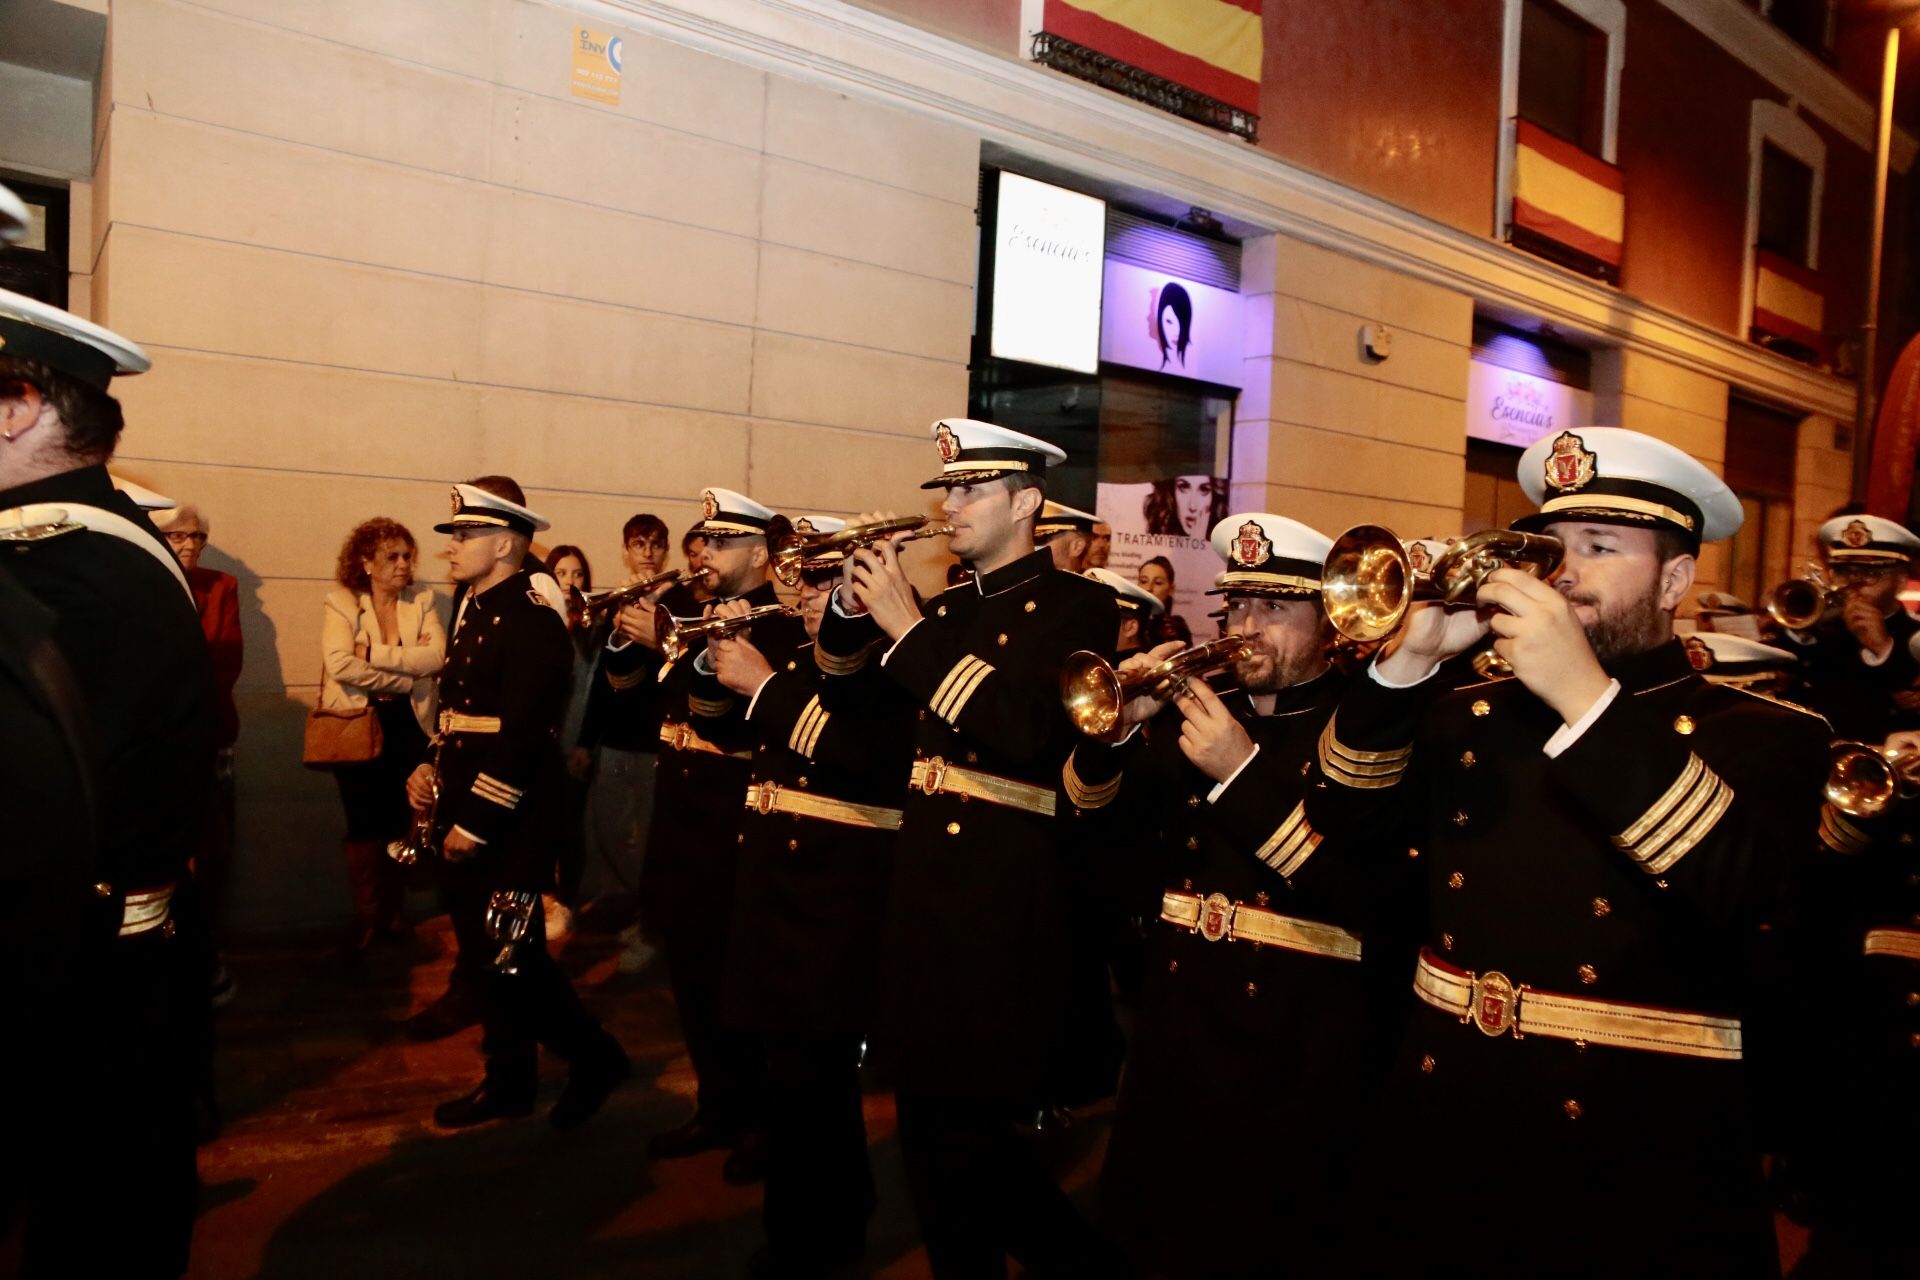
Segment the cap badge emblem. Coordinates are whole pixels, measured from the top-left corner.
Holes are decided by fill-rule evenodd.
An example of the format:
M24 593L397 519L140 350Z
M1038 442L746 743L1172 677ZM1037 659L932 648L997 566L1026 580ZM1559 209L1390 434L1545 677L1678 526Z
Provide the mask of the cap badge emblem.
M461 495L457 485L450 490L451 508L451 515L456 517L461 514L463 504Z
M720 509L718 499L712 490L704 490L702 495L704 519L711 521L717 518Z
M818 531L810 519L806 517L801 517L793 523L793 531L797 533L810 534Z
M1597 459L1594 453L1586 449L1581 437L1571 432L1562 432L1554 440L1545 463L1545 482L1549 488L1563 492L1583 488L1596 477Z
M1857 549L1867 546L1871 539L1871 529L1862 521L1857 519L1846 525L1841 534L1841 542L1850 549Z
M1421 540L1415 540L1407 544L1406 551L1410 567L1417 572L1424 572L1428 570L1433 560L1425 542Z
M1693 670L1697 672L1706 672L1713 667L1715 659L1711 647L1697 635L1688 635L1683 642L1686 655Z
M1265 562L1271 557L1272 543L1264 535L1263 529L1255 521L1247 520L1237 531L1231 547L1231 558L1235 564L1252 570Z
M957 460L961 450L961 444L956 434L950 426L943 423L936 429L935 442L943 463L950 464Z

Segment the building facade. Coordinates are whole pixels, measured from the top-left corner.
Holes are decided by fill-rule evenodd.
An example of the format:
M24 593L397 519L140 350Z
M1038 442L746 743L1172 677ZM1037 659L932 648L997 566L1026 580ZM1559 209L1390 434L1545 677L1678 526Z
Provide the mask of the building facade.
M241 684L239 925L269 929L343 915L332 785L298 766L301 720L317 689L320 604L341 539L367 515L400 518L432 553L449 480L509 472L606 579L617 574L619 524L639 509L686 527L700 487L721 484L790 510L921 509L929 421L967 409L1030 426L1093 458L1065 500L1132 512L1152 486L1206 478L1217 508L1275 509L1332 532L1363 519L1424 536L1510 519L1512 460L1525 433L1607 422L1663 436L1726 472L1748 501L1753 532L1703 561L1702 587L1747 593L1786 576L1820 519L1848 497L1852 337L1861 322L1874 116L1842 49L1825 60L1739 0L1347 0L1331 5L1239 3L1259 18L1257 139L1198 125L1031 60L1045 5L995 0L24 0L64 37L39 66L0 68L0 172L66 198L67 302L146 345L156 368L119 388L130 417L118 470L207 510L216 524L207 562L241 578L249 654ZM1005 192L1023 181L1101 203L1095 250L1112 307L1140 286L1139 331L1099 335L1091 372L995 354ZM1189 372L1166 281L1215 302L1208 367ZM1889 270L1901 274L1911 137L1895 134ZM1891 288L1883 353L1905 335ZM923 544L917 571L933 587L943 563Z

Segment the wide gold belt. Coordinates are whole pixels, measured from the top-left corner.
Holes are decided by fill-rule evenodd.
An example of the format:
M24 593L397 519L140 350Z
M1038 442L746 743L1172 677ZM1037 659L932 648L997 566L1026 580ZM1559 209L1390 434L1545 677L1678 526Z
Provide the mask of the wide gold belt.
M1886 955L1920 961L1920 931L1888 927L1871 929L1865 934L1863 955Z
M1511 1030L1516 1040L1531 1035L1702 1058L1736 1060L1743 1058L1741 1023L1735 1019L1543 991L1516 984L1497 970L1478 974L1453 967L1422 948L1414 980L1414 993L1424 1002L1496 1037Z
M902 824L902 814L899 810L850 802L792 789L773 782L748 784L745 799L745 808L765 815L777 812L838 823L858 828L897 831Z
M451 732L484 734L498 734L501 730L501 718L497 716L477 716L446 710L439 712L438 727L442 734Z
M1244 941L1347 961L1359 961L1362 955L1362 939L1357 935L1334 925L1284 915L1260 906L1234 901L1219 892L1203 896L1191 892L1169 891L1164 894L1160 918L1167 923L1187 928L1208 941Z
M690 724L684 723L663 722L659 730L660 741L676 750L701 752L744 759L751 758L751 752L746 751L730 752L703 738Z
M963 796L1048 817L1055 816L1055 793L1052 789L949 764L939 756L914 761L910 776L910 786L930 796L942 793Z

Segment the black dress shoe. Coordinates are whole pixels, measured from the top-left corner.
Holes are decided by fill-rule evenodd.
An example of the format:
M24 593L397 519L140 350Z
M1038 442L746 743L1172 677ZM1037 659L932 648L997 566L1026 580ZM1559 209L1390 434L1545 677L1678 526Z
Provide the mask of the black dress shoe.
M602 1050L574 1065L562 1093L549 1113L552 1128L564 1132L578 1127L595 1114L613 1090L631 1074L631 1062L623 1050L609 1039Z
M749 1130L740 1135L723 1165L722 1176L728 1184L738 1186L750 1185L764 1179L767 1165L767 1137L763 1131Z
M480 1022L481 1017L478 999L462 984L451 985L434 1002L405 1022L406 1036L411 1040L423 1042L446 1038Z
M650 1139L647 1145L647 1155L654 1159L674 1159L731 1146L735 1139L734 1131L721 1129L709 1123L703 1115L696 1113L691 1119L679 1127L657 1134Z
M496 1119L525 1117L533 1111L534 1097L533 1088L509 1088L485 1081L466 1096L438 1105L432 1115L436 1126L446 1129L456 1129L488 1122Z

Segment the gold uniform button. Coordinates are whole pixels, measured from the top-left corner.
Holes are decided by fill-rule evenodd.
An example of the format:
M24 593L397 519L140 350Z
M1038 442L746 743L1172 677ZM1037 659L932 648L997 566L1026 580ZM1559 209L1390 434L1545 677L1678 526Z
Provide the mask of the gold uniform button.
M1592 900L1591 908L1593 915L1597 918L1605 918L1610 915L1612 908L1610 903L1605 897L1597 897Z
M1914 1033L1910 1038L1910 1046L1916 1049L1920 1049L1920 1033Z
M1469 815L1463 811L1457 811L1453 816L1453 822L1456 827L1464 828L1467 824L1469 820Z
M786 665L786 671L793 672L797 670L797 661L789 661Z
M1409 847L1408 852L1409 858L1416 859L1420 856L1420 851L1415 847Z
M1906 994L1905 1000L1908 1007L1920 1007L1920 992L1910 992Z
M1177 959L1169 960L1168 972L1171 974L1177 973L1179 969L1179 962Z
M1264 908L1268 906L1270 902L1270 896L1268 892L1264 891L1257 891L1255 895L1255 905L1259 907Z
M1675 719L1673 726L1676 733L1684 736L1692 734L1695 728L1695 723L1691 717L1686 715L1681 715Z
M1255 983L1249 982L1246 987L1246 993L1250 998L1257 996L1257 987Z
M1480 699L1473 702L1471 706L1471 711L1474 716L1479 717L1484 717L1490 714L1490 705L1485 699Z
M1190 851L1195 851L1198 847L1198 841L1196 836L1190 836L1185 840L1186 848Z
M947 825L946 830L949 835L959 835L961 828L959 822L951 822Z
M1598 971L1592 964L1583 964L1578 967L1577 972L1580 982L1585 985L1594 985L1598 980Z
M1426 1074L1433 1074L1436 1064L1433 1055L1423 1055L1420 1064L1420 1070Z
M1200 802L1200 798L1196 795L1191 795L1188 799L1187 803L1190 808L1197 808Z
M1009 636L1005 633L1000 633L996 639L996 643L1000 646L1004 647L1008 642Z
M936 616L941 617L945 617L948 611L945 605L937 606L936 612Z
M1566 1099L1562 1105L1564 1113L1569 1120L1577 1120L1583 1115L1583 1108L1577 1099Z
M1455 939L1452 934L1443 932L1441 936L1441 941L1443 949L1450 952L1454 949Z
M967 763L972 764L978 763L978 757L976 752L969 751L965 756Z
M177 923L171 918L164 922L161 929L162 936L170 939L177 935Z
M1034 612L1037 607L1036 602L1030 600L1025 602L1023 608L1025 612L1030 613Z
M1190 879L1183 879L1183 891L1191 893L1194 889L1194 882Z
M1469 750L1460 755L1460 763L1463 768L1473 768L1477 763L1477 757L1473 751Z
M107 898L111 896L113 891L110 883L106 882L98 882L93 886L93 890L97 897L103 898Z
M736 835L736 843L744 844L745 837L743 832Z
M1449 875L1447 882L1449 889L1459 890L1464 887L1465 879L1464 874L1457 870Z

